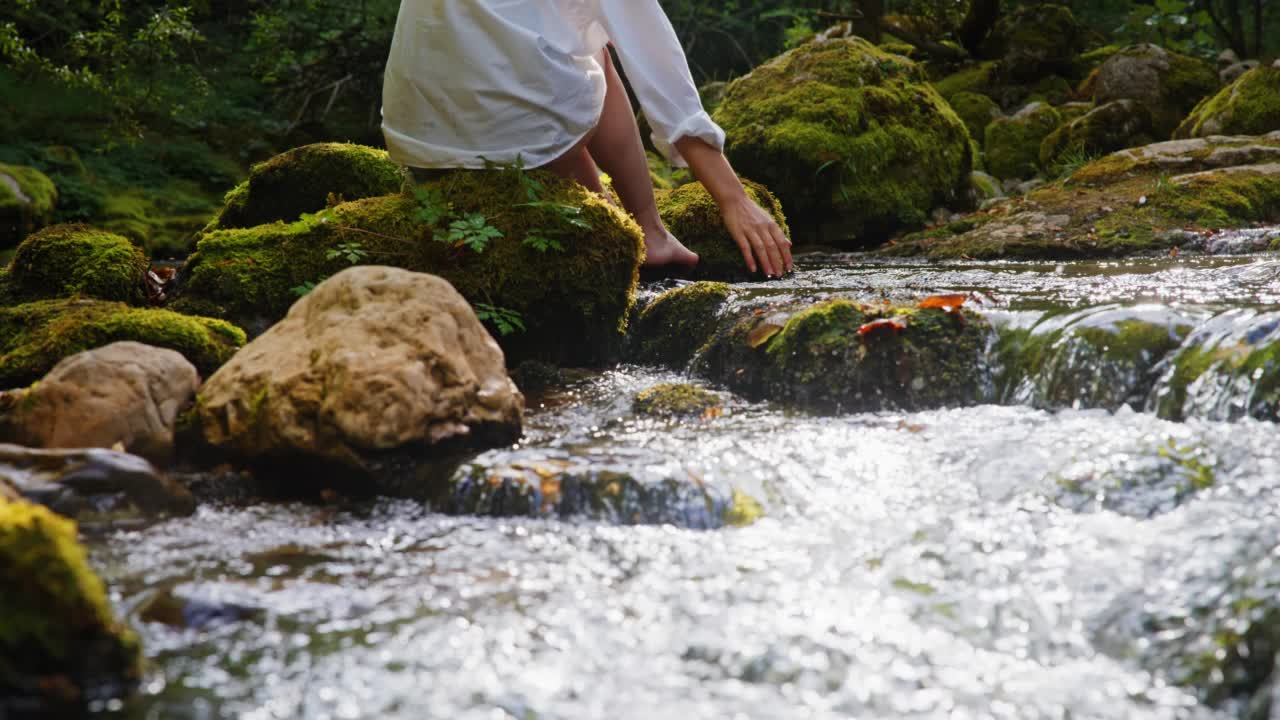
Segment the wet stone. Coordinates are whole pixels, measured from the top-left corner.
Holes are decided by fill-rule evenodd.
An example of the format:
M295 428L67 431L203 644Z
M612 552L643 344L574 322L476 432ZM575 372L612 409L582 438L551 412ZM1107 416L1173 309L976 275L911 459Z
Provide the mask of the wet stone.
M100 449L70 450L42 450L0 444L0 482L9 484L27 499L45 505L59 514L78 520L82 526L131 526L169 515L189 515L195 509L195 500L185 488L157 470L143 458L120 452Z
M758 504L742 492L713 486L668 459L641 452L629 456L584 458L557 451L503 451L488 453L458 470L434 506L450 514L592 520L621 525L668 524L691 529L713 529L729 524L743 524L757 517Z

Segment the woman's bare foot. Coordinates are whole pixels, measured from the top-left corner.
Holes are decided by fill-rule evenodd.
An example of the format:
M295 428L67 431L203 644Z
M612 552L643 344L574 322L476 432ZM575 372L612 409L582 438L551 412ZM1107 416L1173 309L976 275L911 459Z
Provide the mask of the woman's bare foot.
M677 266L684 267L694 267L699 261L699 256L686 247L659 222L655 225L647 224L642 224L646 249L646 254L643 267Z

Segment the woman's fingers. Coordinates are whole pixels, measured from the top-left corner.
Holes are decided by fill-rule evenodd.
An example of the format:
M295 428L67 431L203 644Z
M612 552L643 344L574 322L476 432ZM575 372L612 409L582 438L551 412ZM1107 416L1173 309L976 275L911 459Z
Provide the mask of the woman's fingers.
M754 249L742 230L738 228L730 227L730 232L738 246L749 272L753 273L757 271L757 266L754 255Z
M775 222L771 229L771 233L781 254L783 263L783 268L785 272L791 272L794 268L793 259L791 253L791 242L779 226Z
M776 265L772 254L770 253L768 245L763 239L760 233L753 228L749 228L746 232L760 267L766 275L772 277L778 274Z

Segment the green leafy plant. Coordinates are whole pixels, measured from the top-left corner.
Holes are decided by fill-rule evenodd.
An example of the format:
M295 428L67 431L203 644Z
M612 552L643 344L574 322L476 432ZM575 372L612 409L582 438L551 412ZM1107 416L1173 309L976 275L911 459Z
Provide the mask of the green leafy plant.
M347 241L340 244L326 252L326 258L330 260L343 259L350 265L357 265L369 255L361 242L357 241Z
M305 296L315 289L317 284L311 281L307 281L291 288L290 287L290 292L297 297L301 298Z
M500 335L505 336L518 332L522 332L526 329L521 315L517 312L507 308L496 307L486 303L475 303L474 307L477 316L481 321L492 324L498 331Z
M449 226L447 232L435 234L435 240L458 246L465 246L478 253L484 252L490 242L499 238L503 237L503 233L491 225L485 215L478 213L469 213L463 218L452 221Z
M420 187L413 190L418 206L413 215L414 221L429 226L435 226L448 219L452 213L452 207L436 191Z

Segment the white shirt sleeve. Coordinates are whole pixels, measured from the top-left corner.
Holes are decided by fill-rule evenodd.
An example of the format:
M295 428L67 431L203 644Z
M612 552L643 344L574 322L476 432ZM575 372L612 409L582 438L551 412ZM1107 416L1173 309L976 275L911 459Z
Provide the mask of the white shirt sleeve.
M674 166L683 167L687 164L673 145L682 137L696 137L721 150L725 142L725 133L710 117L703 107L682 47L668 18L656 0L598 0L600 22L618 54L628 79L653 130L653 142Z

